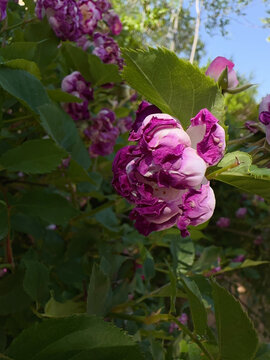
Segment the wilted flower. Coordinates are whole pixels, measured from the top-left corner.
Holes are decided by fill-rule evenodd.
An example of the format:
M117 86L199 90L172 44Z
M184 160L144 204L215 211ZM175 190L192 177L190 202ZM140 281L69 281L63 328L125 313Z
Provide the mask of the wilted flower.
M214 59L209 66L205 74L215 79L215 81L218 81L220 76L227 66L228 71L227 88L231 89L236 87L239 84L236 73L233 69L234 65L234 63L224 57L219 56Z
M185 132L180 123L168 114L163 114L153 105L143 102L139 107L129 140L137 141L137 145L126 146L117 153L113 165L113 184L117 192L131 202L136 204L130 215L131 219L135 220L135 227L146 236L151 232L166 229L175 225L179 227L183 237L188 235L187 226L200 224L206 221L212 216L215 205L215 197L209 183L205 178L205 172L208 165L217 163L223 156L224 152L225 137L224 130L217 124L218 120L206 109L201 110L197 116L191 120L191 125Z
M120 20L118 15L112 10L111 10L104 14L103 19L105 20L109 27L113 35L118 35L121 33L122 29L122 24Z
M93 124L84 131L85 136L93 142L89 148L89 154L93 157L109 155L113 150L116 140L119 134L119 129L112 124L115 122L115 116L114 112L108 109L102 109L99 113L96 118L93 119Z
M241 208L240 208L236 211L235 216L236 214L236 217L240 218L244 218L247 212L247 208L243 207Z
M88 104L90 100L93 100L93 90L90 83L85 80L81 74L77 70L64 78L61 85L62 90L82 99L84 101L80 103L67 103L63 105L66 112L75 120L80 120L89 118Z
M259 107L259 119L261 123L265 126L266 138L267 141L270 145L270 95L267 95L267 96L263 98Z
M83 34L87 34L91 35L93 33L97 26L99 20L101 20L102 16L101 12L97 7L93 1L89 0L79 0L77 4L80 12L82 16L81 15L80 25L80 29Z
M4 20L6 18L7 14L7 12L6 12L8 0L0 0L0 21Z
M82 16L75 0L37 0L36 5L35 11L38 18L41 19L46 15L49 23L54 31L57 37L63 40L69 40L74 41L78 39L81 35L80 28L80 23Z
M250 132L255 134L256 133L257 133L259 129L258 128L258 122L252 121L253 120L250 120L246 121L244 125L246 129L250 131Z
M120 51L118 44L114 41L114 39L105 34L99 33L95 33L93 38L94 40L95 50L94 48L93 54L99 57L104 63L115 64L122 68L123 64L123 59L121 58Z
M220 217L216 223L217 226L221 228L226 228L230 226L230 219L226 217Z

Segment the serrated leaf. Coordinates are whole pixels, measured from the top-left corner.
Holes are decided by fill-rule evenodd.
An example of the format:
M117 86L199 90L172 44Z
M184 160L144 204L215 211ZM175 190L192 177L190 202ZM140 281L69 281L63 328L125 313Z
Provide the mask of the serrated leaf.
M220 359L229 360L253 360L256 352L258 344L258 338L256 332L250 319L237 300L225 289L220 286L216 282L212 281L213 295L214 300L216 321L218 333L219 357Z
M270 179L270 169L268 168L259 168L255 165L251 165L249 171L250 169L250 174L256 178L266 178Z
M0 70L0 86L6 91L20 101L21 103L29 108L36 113L38 113L38 107L42 105L51 102L44 88L39 80L34 76L26 71L18 69L3 68L3 66Z
M47 267L43 264L35 260L25 260L24 262L26 266L26 270L25 275L23 282L23 286L26 293L34 300L39 302L43 300L49 295L49 287L48 289L49 281L49 271Z
M7 46L0 48L0 55L4 57L4 59L8 60L22 58L20 59L33 60L36 50L36 48L38 44L37 42L13 42Z
M71 43L67 43L63 45L64 53L72 67L80 72L86 80L91 82L92 86L97 86L108 83L112 82L114 83L121 82L121 78L119 74L119 71L117 66L113 64L106 64L102 62L98 56L88 53L84 51L80 48L70 44Z
M241 191L248 192L259 195L260 196L267 200L270 200L270 191L269 193L270 185L270 179L265 178L259 179L257 179L251 175L238 173L234 172L229 173L231 174L225 173L223 173L214 178L217 180L226 183L235 187L241 190Z
M206 310L202 301L202 297L200 293L199 289L195 282L189 278L182 276L181 278L181 282L182 282L184 286L184 290L186 291L188 299L192 317L193 322L195 331L199 335L205 335L206 330L207 326L207 315Z
M26 173L35 174L41 174L50 172L56 168L61 162L61 161L67 154L64 150L58 147L52 140L46 139L42 139L38 140L30 140L25 142L21 145L4 153L0 158L0 164L6 169L10 171L21 171Z
M185 273L190 267L193 263L195 256L195 250L194 245L191 239L192 238L187 238L183 239L179 237L180 238L173 238L170 244L170 248L173 259L173 263L176 274Z
M199 69L188 62L179 58L172 52L164 48L154 49L150 47L148 51L123 49L122 52L126 65L123 72L123 77L131 86L163 111L179 119L184 128L188 127L191 119L203 108L207 108L222 122L224 107L223 102L223 98L217 85L214 80L202 73Z
M40 80L41 78L41 74L39 69L36 63L32 61L24 59L12 59L14 60L9 60L2 63L4 66L15 69L21 69L26 71L33 75L38 79Z
M127 335L118 328L93 316L80 315L72 317L55 319L48 319L25 330L16 338L6 352L7 356L19 360L80 360L87 360L91 359L100 360L143 360L143 357L136 343Z
M87 313L90 315L104 316L108 309L108 300L111 293L111 286L109 277L104 274L102 270L97 267L97 265L94 265L92 271L88 290L87 305Z
M63 91L60 89L47 89L47 92L50 98L55 101L58 102L80 103L84 101L80 98L68 93Z
M51 297L49 301L46 304L44 310L44 315L47 317L62 317L74 315L74 314L85 313L85 302L76 302L72 300L68 300L62 303L57 301L52 297Z
M55 104L51 103L52 104L46 104L37 108L40 114L40 118L41 124L45 130L52 138L57 144L69 152L75 161L86 169L90 166L91 161L90 160L89 155L84 144L79 135L78 131L74 122L60 107Z
M219 162L217 166L221 168L223 168L236 164L237 162L240 163L236 166L232 168L227 170L226 173L236 172L239 173L245 173L249 172L249 169L252 163L252 157L248 154L244 152L238 151L234 151L236 152L227 153L220 162Z
M70 219L78 214L78 212L66 199L61 196L57 194L49 193L45 191L34 190L24 194L14 205L14 210L30 215L39 217L45 221L50 224L62 225L66 225Z
M249 259L244 259L246 260L242 263L239 263L238 266L233 267L227 266L226 267L221 269L218 273L218 274L221 273L231 271L238 269L248 268L249 267L253 267L266 264L269 264L269 261L256 261ZM234 262L234 265L237 265L237 263L235 264Z

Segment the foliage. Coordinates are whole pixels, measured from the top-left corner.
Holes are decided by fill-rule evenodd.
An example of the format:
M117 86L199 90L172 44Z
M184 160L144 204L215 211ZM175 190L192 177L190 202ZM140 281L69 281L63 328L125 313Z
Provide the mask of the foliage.
M60 40L52 30L47 19L39 20L35 17L33 1L25 0L24 7L10 1L7 12L9 16L1 22L0 98L2 109L0 128L0 214L0 358L16 360L25 359L125 359L238 360L268 359L270 352L268 343L269 311L264 305L269 298L269 279L267 275L269 252L269 205L269 151L263 127L257 122L257 133L245 133L246 141L240 136L236 117L242 113L241 124L255 118L257 107L252 92L224 96L216 83L199 69L164 48L141 50L122 49L126 67L113 63L106 63L93 53L93 46L84 49L74 42ZM213 219L197 227L189 226L190 236L181 239L179 230L174 228L152 233L146 237L137 232L128 216L131 205L115 193L111 186L112 164L116 151L127 145L127 130L122 120L134 116L142 96L177 119L187 128L191 119L202 107L211 110L225 128L229 125L227 153L220 163L208 169L207 175L215 190L217 205ZM106 128L109 115L113 118L111 130L118 135L114 151L100 156L91 153L91 145L102 138L103 130L94 138L93 131L97 122ZM78 70L94 93L92 100L85 100L79 91L65 92L61 87L62 79ZM151 23L153 34L159 26L162 15L167 13L165 2L158 2L159 6L154 9L144 1L145 21L139 31ZM89 117L74 121L65 104L78 111L85 101ZM220 217L229 218L229 227L217 226ZM101 26L103 31L109 31L105 21ZM239 213L239 208L247 209Z

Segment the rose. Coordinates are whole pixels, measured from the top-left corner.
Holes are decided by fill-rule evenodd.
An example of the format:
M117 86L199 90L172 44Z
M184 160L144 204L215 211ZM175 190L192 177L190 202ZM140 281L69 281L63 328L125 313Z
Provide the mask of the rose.
M217 226L221 228L226 228L230 226L230 219L225 217L220 217L216 223Z
M259 109L259 121L263 124L265 128L266 138L267 141L270 145L270 95L267 95L267 96L263 98L260 104Z
M92 125L85 129L84 132L85 136L93 142L89 148L89 154L93 157L109 155L113 150L116 140L119 134L119 129L112 124L115 122L115 116L114 112L108 109L102 109L98 114L96 118L93 119Z
M247 208L243 207L241 208L240 208L236 211L235 216L236 214L236 217L240 218L244 218L247 213Z
M212 216L215 205L215 198L213 192L204 176L207 166L215 164L223 157L225 146L225 134L223 128L217 124L218 120L206 109L201 110L191 121L190 127L185 132L179 122L170 115L161 113L156 107L147 103L141 103L129 140L138 141L136 145L128 146L118 151L113 164L113 185L118 193L136 206L131 213L131 217L135 222L135 227L146 236L151 232L165 229L177 224L183 236L188 234L186 229L188 225L197 225L206 221ZM160 113L150 113L158 110Z
M0 0L0 21L4 20L6 18L7 14L6 10L7 6L8 0Z
M89 116L88 104L90 100L93 100L93 89L90 87L92 83L87 82L79 72L76 71L63 78L61 86L62 90L82 99L84 101L80 103L67 103L63 104L64 110L75 120L79 120L88 119L90 115Z
M111 10L104 14L103 19L105 20L109 27L113 35L118 35L121 33L122 29L122 24L120 20L118 15L112 10Z
M214 59L211 63L206 71L206 75L207 75L215 79L215 81L218 81L222 73L226 68L227 66L228 72L227 85L226 89L227 88L231 89L236 87L239 84L236 73L233 69L234 65L234 63L224 57L219 56Z

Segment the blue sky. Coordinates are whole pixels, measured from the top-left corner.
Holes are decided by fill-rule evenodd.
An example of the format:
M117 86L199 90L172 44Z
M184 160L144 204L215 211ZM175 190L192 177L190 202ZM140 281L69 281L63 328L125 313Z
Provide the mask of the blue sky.
M202 57L201 65L205 65L209 59L213 59L218 56L224 56L235 63L235 70L246 76L253 75L253 83L258 84L258 102L264 96L270 92L270 42L267 42L267 37L270 36L270 29L263 29L260 19L266 16L265 7L261 0L255 0L245 9L246 17L231 16L231 22L228 28L229 33L225 38L220 35L211 36L207 35L202 24L200 31L201 38L205 43L206 56ZM202 14L202 19L205 17Z

